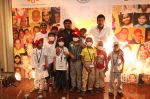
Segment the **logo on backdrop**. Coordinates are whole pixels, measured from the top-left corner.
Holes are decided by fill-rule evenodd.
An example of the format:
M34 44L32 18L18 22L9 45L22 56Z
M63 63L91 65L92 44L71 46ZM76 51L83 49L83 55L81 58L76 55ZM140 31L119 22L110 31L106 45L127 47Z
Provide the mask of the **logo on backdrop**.
M27 0L27 2L35 3L40 0Z
M87 3L91 0L76 0L80 3Z

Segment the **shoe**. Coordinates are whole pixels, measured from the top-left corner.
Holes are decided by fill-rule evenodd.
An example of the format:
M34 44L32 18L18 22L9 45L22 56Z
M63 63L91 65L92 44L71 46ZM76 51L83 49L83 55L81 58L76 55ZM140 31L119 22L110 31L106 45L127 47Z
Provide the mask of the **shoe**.
M123 97L124 96L122 92L117 92L117 94L121 97Z
M110 95L108 96L113 96L115 95L111 92L107 93Z
M70 89L70 92L74 92L76 89L77 88L73 87Z
M89 90L87 91L89 95L94 95L96 93L92 90Z
M43 90L41 89L39 89L38 94L41 94Z

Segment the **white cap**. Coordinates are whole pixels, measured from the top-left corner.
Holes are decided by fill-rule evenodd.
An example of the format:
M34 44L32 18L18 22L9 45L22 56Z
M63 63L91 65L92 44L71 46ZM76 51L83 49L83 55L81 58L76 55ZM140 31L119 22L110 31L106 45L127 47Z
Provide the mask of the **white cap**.
M114 41L113 46L118 45L119 45L119 42L115 42Z

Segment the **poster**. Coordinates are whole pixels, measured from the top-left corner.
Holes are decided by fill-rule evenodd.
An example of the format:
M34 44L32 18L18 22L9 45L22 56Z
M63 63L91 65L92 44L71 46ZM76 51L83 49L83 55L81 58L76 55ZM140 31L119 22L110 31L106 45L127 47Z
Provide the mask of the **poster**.
M115 36L122 46L122 50L124 51L125 61L125 63L124 72L122 76L123 81L129 83L142 83L138 81L140 80L143 75L149 75L150 73L150 46L149 48L150 42L150 5L148 4L139 4L135 5L113 5L112 10L112 29ZM148 78L150 76L144 76L146 79L146 77ZM142 76L140 75L143 74Z
M21 73L22 77L29 78L31 78L32 74L31 57L31 52L34 46L34 38L36 34L36 33L40 32L40 24L41 22L45 22L47 25L47 32L49 32L52 26L60 26L60 7L43 7L39 8L12 8L12 13L13 31L14 51L14 58L15 70Z

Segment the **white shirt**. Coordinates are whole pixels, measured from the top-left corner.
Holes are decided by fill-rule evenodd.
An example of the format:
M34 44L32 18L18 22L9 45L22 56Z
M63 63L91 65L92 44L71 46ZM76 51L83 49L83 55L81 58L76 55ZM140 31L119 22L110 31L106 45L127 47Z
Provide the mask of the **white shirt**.
M109 27L105 26L104 27L101 31L97 28L97 26L93 28L92 28L88 34L88 36L92 36L94 40L94 44L98 44L96 43L101 40L104 42L108 41L107 40L107 37L111 36L111 33L109 32L111 32Z
M32 50L31 55L31 63L33 68L43 71L41 70L44 70L44 66L42 65L45 65L45 56L47 55L46 50L47 49L43 48L39 50L39 49L36 48Z
M53 63L54 59L56 56L56 49L55 48L56 42L53 43L55 44L50 44L49 45L48 40L44 40L44 47L46 50L48 57L48 64L49 64Z
M34 43L37 39L38 40L41 38L47 38L48 37L48 33L44 34L40 32L36 33L34 40Z
M67 70L68 68L67 57L68 56L64 55L64 51L68 53L70 52L68 50L65 46L62 50L61 48L61 52L60 55L56 55L56 70Z

